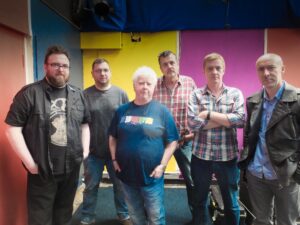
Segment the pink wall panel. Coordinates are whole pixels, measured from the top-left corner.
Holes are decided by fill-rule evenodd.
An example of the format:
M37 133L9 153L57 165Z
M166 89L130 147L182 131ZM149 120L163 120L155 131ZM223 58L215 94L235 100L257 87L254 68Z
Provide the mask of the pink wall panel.
M284 77L286 81L300 88L299 70L300 54L300 29L268 29L267 51L279 54L283 59L284 63L286 67L286 71Z
M224 83L228 86L233 86L242 90L245 98L260 89L260 85L256 73L255 64L256 60L264 51L264 30L223 30L221 31L182 31L180 37L180 63L181 73L184 74L189 75L194 78L198 86L202 86L206 83L203 73L202 60L205 55L212 52L218 52L225 58L226 66L226 71L224 77ZM242 130L239 130L238 134L239 142L239 148L242 148Z
M260 87L255 68L255 61L264 51L264 30L226 30L224 31L185 31L181 32L180 41L180 63L181 73L192 76L195 80L198 86L204 85L205 83L202 66L202 60L205 55L212 52L218 52L224 56L226 64L226 70L224 78L224 82L229 86L234 86L240 88L243 92L245 97L248 96L254 92Z

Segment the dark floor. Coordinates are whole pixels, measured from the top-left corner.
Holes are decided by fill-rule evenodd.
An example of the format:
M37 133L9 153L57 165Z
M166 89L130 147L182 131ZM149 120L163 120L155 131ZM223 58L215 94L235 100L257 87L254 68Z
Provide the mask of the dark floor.
M188 208L186 194L186 190L183 188L165 188L165 197L166 219L168 225L182 225L186 223L191 219L191 215ZM98 200L96 212L97 212L96 221L95 225L120 225L116 219L116 213L113 202L113 193L111 187L100 187L98 194ZM81 205L79 205L78 209L75 211L72 223L72 225L80 225L80 217Z

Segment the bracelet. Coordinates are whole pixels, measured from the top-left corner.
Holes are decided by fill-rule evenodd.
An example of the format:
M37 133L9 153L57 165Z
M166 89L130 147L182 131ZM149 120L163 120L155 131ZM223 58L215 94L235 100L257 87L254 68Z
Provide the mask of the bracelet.
M116 159L112 159L113 162L118 160L116 160Z
M210 120L210 117L211 113L212 112L208 111L206 119L209 120Z

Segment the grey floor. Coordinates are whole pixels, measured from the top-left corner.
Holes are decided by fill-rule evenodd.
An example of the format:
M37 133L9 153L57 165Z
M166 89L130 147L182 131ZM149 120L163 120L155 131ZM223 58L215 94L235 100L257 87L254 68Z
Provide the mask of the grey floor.
M183 225L191 220L191 215L189 211L187 203L186 192L184 188L178 187L180 188L165 188L165 197L166 219L168 225ZM116 213L113 202L113 196L112 187L108 185L104 186L99 189L97 201L97 205L96 212L97 212L96 221L95 225L120 225L116 219ZM80 225L80 217L82 196L82 192L83 188L79 188L75 201L75 209L73 218L72 225Z

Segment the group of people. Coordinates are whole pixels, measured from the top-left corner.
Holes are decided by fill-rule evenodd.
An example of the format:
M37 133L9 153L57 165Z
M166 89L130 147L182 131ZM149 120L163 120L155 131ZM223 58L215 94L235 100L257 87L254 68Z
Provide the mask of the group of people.
M203 58L203 70L207 83L199 89L192 78L179 73L179 63L175 54L169 50L159 54L158 61L162 74L159 79L153 69L145 66L138 68L134 73L132 79L135 96L134 101L129 101L126 92L111 84L111 71L108 60L95 58L91 71L95 84L83 91L68 83L70 63L69 54L61 46L50 46L47 51L44 62L45 78L21 89L15 97L5 120L8 125L7 134L9 141L28 172L28 217L29 225L66 225L71 223L73 201L77 187L80 165L83 160L85 187L82 206L81 224L95 224L97 194L105 165L113 185L115 206L119 223L125 225L166 225L164 202L164 173L170 158L174 155L186 185L188 204L192 216L191 225L211 225L212 221L208 206L210 186L213 173L220 188L224 205L224 217L226 225L239 225L240 221L239 193L240 171L244 171L250 198L252 211L255 217L252 225L272 225L274 217L278 225L296 225L296 221L299 216L300 150L300 91L282 79L285 69L282 59L279 55L268 53L259 57L256 62L257 73L263 89L247 98L245 114L244 97L240 89L224 85L225 63L224 59L219 53L210 53ZM239 153L237 137L237 128L244 128L244 149Z

